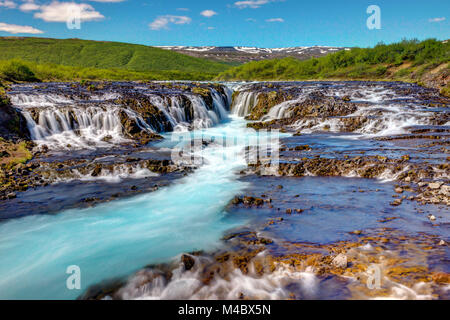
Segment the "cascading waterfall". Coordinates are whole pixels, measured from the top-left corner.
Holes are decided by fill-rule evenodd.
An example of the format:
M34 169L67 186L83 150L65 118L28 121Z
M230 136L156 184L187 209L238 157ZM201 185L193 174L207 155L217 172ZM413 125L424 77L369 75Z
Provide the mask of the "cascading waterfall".
M232 113L240 117L244 117L248 115L258 102L258 93L251 91L246 91L242 92L239 92L237 96L233 102L232 108Z
M55 107L47 108L42 108L38 111L37 122L28 110L24 109L22 113L27 121L27 124L33 140L40 144L45 144L51 147L59 148L60 147L90 148L94 146L101 146L107 144L103 140L107 137L116 142L123 142L127 140L122 136L122 129L118 112L122 109L112 106L103 108L90 106L92 107L71 107L59 108Z
M260 120L263 121L268 121L272 120L279 119L287 118L291 116L291 108L293 104L302 102L304 99L304 97L300 97L300 98L293 100L286 101L277 105L270 109L270 110L267 115L266 115Z
M355 112L347 116L303 118L296 121L292 126L294 130L304 133L310 133L318 131L339 132L349 131L347 125L349 118L358 118L362 119L360 126L350 131L367 137L393 135L406 133L408 128L419 125L433 125L434 114L427 111L425 106L419 103L398 104L397 101L408 98L401 93L397 93L392 89L381 86L366 87L362 86L348 87L338 84L324 88L319 84L303 84L299 96L295 99L283 102L272 107L267 114L259 120L263 122L292 117L292 110L294 106L303 103L313 92L319 92L329 97L347 98L351 101L359 103ZM241 117L249 115L258 100L258 93L245 86L237 87L238 93L232 105L232 113ZM240 88L244 91L239 92Z
M33 140L39 145L46 145L50 148L76 148L81 149L88 148L107 147L111 145L128 141L123 132L121 117L126 117L134 121L140 129L149 132L163 132L165 127L159 120L148 123L138 112L118 104L114 101L123 95L117 92L87 93L89 101L84 97L73 96L68 85L55 85L56 89L63 92L70 91L65 95L45 92L41 94L35 94L25 86L22 91L20 86L11 95L12 104L23 113ZM199 95L185 93L168 94L164 95L153 93L147 88L140 86L134 86L134 89L149 97L151 103L160 110L175 131L183 131L207 128L217 125L228 117L228 111L231 104L231 92L229 88L224 87L224 94L220 93L214 88L210 88L212 100L212 105L208 105L203 97ZM119 86L117 90L122 90Z

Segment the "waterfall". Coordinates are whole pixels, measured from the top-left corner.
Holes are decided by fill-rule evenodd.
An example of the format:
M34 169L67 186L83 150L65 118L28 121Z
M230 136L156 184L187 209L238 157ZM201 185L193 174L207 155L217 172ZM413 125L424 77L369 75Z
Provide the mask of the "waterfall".
M31 111L23 108L22 113L27 121L28 128L32 138L39 144L45 144L51 148L91 148L94 146L104 146L108 144L105 140L111 140L115 142L122 142L126 141L122 134L122 128L119 113L122 109L114 106L100 107L90 106L88 107L78 106L59 108L55 107L34 109ZM132 111L126 110L130 117L139 118ZM32 116L31 112L36 113L35 117Z
M238 92L237 96L233 102L232 109L232 113L240 117L244 117L250 114L251 110L255 107L258 101L258 97L259 93L257 93L250 91L247 91L243 92Z
M162 132L166 130L183 131L197 129L209 128L218 124L227 118L231 103L232 93L229 88L223 87L224 91L220 92L213 87L208 87L211 93L211 98L206 98L188 91L177 93L172 92L161 94L161 89L154 89L139 85L133 87L134 91L129 91L114 85L107 90L95 93L86 91L80 94L68 84L48 84L46 90L42 92L26 86L15 86L10 95L12 104L23 113L32 137L39 145L46 145L50 148L90 148L105 147L128 141L123 132L122 123L132 121L140 129L149 132ZM131 94L132 99L137 100L138 110L146 107L140 105L139 96L147 97L153 106L162 113L153 115L153 119L147 119L137 111L122 105L119 98L126 98Z
M304 101L304 97L300 97L296 99L283 102L271 108L267 115L266 115L260 120L263 121L268 121L278 119L282 119L287 118L291 116L291 108L293 104L298 103Z

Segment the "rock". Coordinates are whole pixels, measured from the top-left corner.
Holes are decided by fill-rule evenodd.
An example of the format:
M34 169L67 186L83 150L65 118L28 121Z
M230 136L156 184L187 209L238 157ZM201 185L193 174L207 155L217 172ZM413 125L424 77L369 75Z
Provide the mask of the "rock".
M0 158L5 157L10 157L10 154L6 151L2 150L4 151L0 151Z
M302 146L297 146L293 149L296 151L310 151L311 149L312 148L308 145L300 145Z
M443 240L442 239L439 243L439 246L445 246L446 244L447 243Z
M135 191L139 189L138 188L137 186L133 186L132 185L131 190Z
M184 254L183 256L182 254L181 260L183 264L186 271L187 271L191 270L194 266L195 264L195 260L192 256Z
M429 188L433 190L440 189L443 184L442 182L433 182L435 183L430 183L428 186Z
M286 209L286 214L292 214L292 209Z
M419 181L418 186L422 188L423 187L427 185L427 183L425 182L420 182Z
M356 230L350 233L353 233L351 234L357 235L361 235L362 233L362 231L360 230Z
M433 215L429 215L428 217L430 221L436 221L437 220L435 216Z
M448 185L443 185L441 188L440 193L446 196L450 196L450 186Z
M438 273L437 273L432 276L432 280L437 283L442 284L449 284L450 282L450 274L442 272Z
M13 199L17 197L15 193L11 192L12 193L8 193L7 196L8 199Z
M347 268L348 264L348 260L347 256L343 254L340 254L334 258L332 262L333 265L338 268Z
M411 177L406 177L404 181L408 183L411 182L412 178L411 180Z
M402 204L403 200L401 199L395 199L391 204L391 206L400 206Z
M282 185L278 185L277 188L277 189L281 189L279 190L283 189L283 186Z
M399 187L395 189L395 192L399 194L401 194L405 191L400 187Z
M92 177L96 177L100 176L100 175L102 171L102 166L98 164L97 166L96 164L96 166L91 174Z
M233 206L234 205L238 205L238 204L242 203L242 199L236 196L232 201Z
M101 139L103 142L108 142L112 141L113 137L110 135L108 135L104 137Z

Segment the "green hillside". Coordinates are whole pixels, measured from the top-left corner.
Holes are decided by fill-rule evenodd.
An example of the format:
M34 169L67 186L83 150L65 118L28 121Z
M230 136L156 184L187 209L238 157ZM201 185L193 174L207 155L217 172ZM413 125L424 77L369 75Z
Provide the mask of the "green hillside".
M173 71L182 72L200 72L206 74L217 74L229 68L227 64L219 63L192 57L166 50L147 46L114 42L104 42L73 39L60 40L56 39L34 38L2 37L0 41L0 60L19 59L37 64L53 64L84 68L109 69L120 69L137 72Z
M450 43L431 39L420 42L416 40L404 41L390 45L380 44L371 49L356 48L346 51L342 51L323 57L302 61L290 58L253 62L227 70L219 75L218 80L279 80L348 79L391 80L414 81L418 82L425 81L427 76L449 72L450 50Z

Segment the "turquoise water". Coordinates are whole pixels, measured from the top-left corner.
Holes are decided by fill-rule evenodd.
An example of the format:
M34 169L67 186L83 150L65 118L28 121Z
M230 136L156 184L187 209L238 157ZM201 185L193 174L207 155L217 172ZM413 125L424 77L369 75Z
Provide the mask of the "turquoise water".
M207 161L195 173L159 191L129 199L112 202L87 209L74 209L54 215L30 216L5 222L0 225L0 299L74 299L91 285L106 280L127 275L149 264L170 260L181 253L196 250L208 250L220 245L219 241L224 231L244 222L228 217L224 209L230 200L246 187L246 183L238 181L237 172L246 166L243 141L237 138L252 135L245 128L246 121L236 118L223 125L203 131L198 131L193 134L194 139L203 136L221 139L226 137L238 142L224 148L213 143L204 148L202 155ZM69 276L66 272L67 267L72 265L80 266L81 272L81 290L67 290L66 281ZM167 140L178 141L178 137L169 135Z

